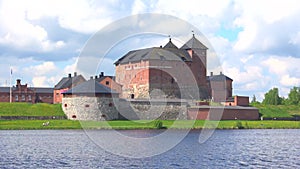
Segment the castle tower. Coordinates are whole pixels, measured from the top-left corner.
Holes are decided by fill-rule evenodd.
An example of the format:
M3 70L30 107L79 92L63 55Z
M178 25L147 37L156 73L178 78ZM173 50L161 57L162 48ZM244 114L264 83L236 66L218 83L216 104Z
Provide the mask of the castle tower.
M196 80L199 87L200 93L201 98L208 98L208 88L206 80L207 64L207 50L208 48L197 39L194 34L193 34L192 38L183 45L180 49L185 50L188 52L192 59L192 61L190 67L191 70L195 79Z

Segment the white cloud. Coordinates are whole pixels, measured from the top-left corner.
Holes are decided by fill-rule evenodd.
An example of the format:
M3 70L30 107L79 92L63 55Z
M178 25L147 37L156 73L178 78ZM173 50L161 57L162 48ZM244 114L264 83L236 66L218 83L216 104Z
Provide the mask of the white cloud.
M236 5L241 9L240 15L234 20L234 24L244 29L238 34L238 39L234 47L234 50L247 53L261 53L274 54L278 53L288 55L299 53L299 49L295 42L297 42L298 37L295 37L299 31L300 25L297 21L299 17L300 6L298 1L289 0L285 1L274 1L274 4L270 5L270 2L264 0L259 2L255 1L235 1Z
M65 46L66 45L64 41L57 41L55 44L56 49L57 48L61 48Z
M27 6L31 4L30 1L25 2L6 1L2 1L0 8L0 22L1 26L0 35L0 44L8 46L11 46L15 48L21 48L26 51L28 50L41 51L47 51L51 49L55 48L55 42L51 42L48 38L48 34L43 27L39 26L40 25L33 24L29 21L27 17L28 11Z
M288 57L283 57L273 56L269 58L262 62L262 65L267 67L270 73L273 73L279 81L280 85L287 87L299 86L300 84L300 74L299 76L300 70L300 66L299 68L300 62L300 58Z
M203 15L205 15L211 17L217 17L221 15L223 11L228 5L230 2L229 0L225 0L216 2L216 1L195 0L191 0L187 2L186 1L174 0L160 0L155 4L154 11L162 13L165 13L181 17L183 17L183 19L192 18L192 16Z
M132 15L141 13L145 12L146 8L146 5L140 0L135 0L133 4L131 13Z
M92 1L86 0L77 0L75 4L73 0L63 0L65 1L56 0L42 1L30 0L20 4L26 12L26 15L29 20L37 20L42 18L46 16L51 17L57 17L60 25L64 28L86 33L93 33L98 30L105 25L111 22L110 15L112 11L108 7L107 2L102 2L101 5L94 3L97 3ZM113 1L110 1L109 4L117 5L117 2Z
M246 63L253 58L254 55L247 55L249 56L241 57L240 61L241 59L241 62L245 64Z
M249 83L256 81L257 81L257 79L263 78L263 71L261 67L257 66L249 66L245 65L244 67L244 71L241 71L240 68L236 67L232 67L228 65L224 64L226 65L223 66L224 68L225 73L233 79L235 83L241 84L245 84ZM253 85L255 83L251 84Z
M247 21L249 19L256 21L253 19L257 19L260 18L266 22L267 23L273 23L277 21L287 17L295 13L300 10L299 2L296 0L284 0L272 1L271 5L269 0L245 0L243 1L234 1L238 6L238 7L242 9L243 13L242 18Z
M273 73L279 76L283 76L290 73L295 75L300 73L300 66L299 68L300 62L300 58L291 57L291 56L286 57L274 56L269 57L269 58L262 62L262 65L267 67L271 73Z
M45 76L37 76L32 78L32 82L34 87L43 87L48 86L46 83L47 77Z
M216 53L209 49L208 64L213 71L218 72L221 68L212 64L219 61L223 64L224 72L234 80L234 90L241 92L256 92L258 97L263 97L264 91L276 85L286 94L289 87L299 84L300 72L298 66L300 62L298 58L300 51L300 23L298 22L300 6L298 1L288 0L275 1L270 4L269 0L253 1L248 0L242 1L204 1L192 0L187 2L183 1L166 0L148 1L135 0L130 4L126 1L91 1L79 0L75 2L70 0L63 1L55 0L47 1L29 0L25 1L5 0L0 3L0 46L9 53L1 56L0 70L1 76L0 81L2 85L10 75L6 75L10 65L14 67L14 78L20 77L26 81L31 81L35 85L47 85L52 86L63 76L76 70L75 61L45 62L34 60L31 55L35 55L43 59L43 52L50 53L56 51L62 51L75 43L84 45L84 42L75 42L71 44L66 39L52 38L46 26L40 23L46 18L51 18L56 26L71 34L75 32L87 35L94 33L113 21L128 15L149 12L168 14L178 17L196 26L208 39L214 48ZM191 37L182 37L181 33L176 34L176 30L187 29L184 25L177 25L171 20L156 25L156 31L173 32L174 40L188 39ZM235 41L221 37L217 33L225 27L229 29L240 28L240 33ZM87 58L86 65L92 65L83 69L87 77L96 73L99 60ZM9 55L11 48L21 51L31 51L25 59L21 60L14 56L10 60L5 58ZM114 59L102 61L99 71L112 72ZM147 20L139 23L141 27L146 27L150 24ZM131 42L143 45L143 42ZM164 44L158 42L157 46ZM5 78L1 78L4 73Z
M290 77L290 75L285 75L283 76L282 76L280 80L280 84L284 85L285 86L299 86L300 84L300 77L296 78L298 77Z
M49 1L43 1L31 0L25 1L5 0L0 3L0 22L1 26L0 35L0 45L11 47L15 49L21 49L24 51L42 51L46 52L65 47L65 43L61 40L54 41L50 40L48 33L44 27L40 23L41 20L46 17L55 18L60 26L60 27L78 32L91 34L95 32L112 21L109 15L112 15L112 11L105 6L95 5L93 4L97 2L78 0L75 4L72 0L61 1L57 0ZM116 4L113 1L108 4Z
M298 31L298 32L292 35L291 35L289 43L293 44L294 45L300 45L300 31Z
M31 73L33 75L42 75L53 74L51 73L57 70L57 68L54 63L55 62L43 62L43 63L38 65L32 66L30 66L26 68L24 68L24 72Z

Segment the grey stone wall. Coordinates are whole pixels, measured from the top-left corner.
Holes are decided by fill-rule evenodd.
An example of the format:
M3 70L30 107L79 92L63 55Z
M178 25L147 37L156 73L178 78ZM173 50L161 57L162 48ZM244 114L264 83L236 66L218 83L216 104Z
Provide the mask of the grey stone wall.
M84 97L75 97L71 98L62 98L62 108L68 119L79 120L90 120L94 121L109 120L123 119L134 120L156 120L154 119L173 120L180 119L182 120L187 119L187 103L179 101L172 101L172 102L164 100L159 101L159 100L152 101L146 100L127 100L114 98Z
M113 99L111 98L87 97L75 97L71 98L63 98L62 101L62 107L64 112L68 118L68 119L79 120L92 120L96 121L105 120L111 120L118 119L118 113L114 105Z
M158 101L136 100L132 100L130 101L121 101L118 106L118 109L120 113L120 117L123 117L124 119L135 120L141 119L142 120L153 120L157 119L168 120L173 120L180 119L182 120L187 119L187 107L186 102L178 102Z

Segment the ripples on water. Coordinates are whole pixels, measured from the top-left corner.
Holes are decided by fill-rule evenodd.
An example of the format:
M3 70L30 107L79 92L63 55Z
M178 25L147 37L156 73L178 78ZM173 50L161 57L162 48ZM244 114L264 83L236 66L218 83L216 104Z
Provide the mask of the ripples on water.
M84 131L76 130L26 130L22 131L0 131L0 168L300 168L300 130L217 130L209 140L202 144L198 143L199 131L195 130L190 132L186 138L177 146L163 154L152 157L140 159L132 159L119 156L106 152L93 143L87 136ZM148 130L131 130L127 131L119 131L129 135L135 135L138 133L143 133L148 136L155 135L162 131ZM110 132L109 130L94 131L96 132ZM181 132L179 129L172 132Z

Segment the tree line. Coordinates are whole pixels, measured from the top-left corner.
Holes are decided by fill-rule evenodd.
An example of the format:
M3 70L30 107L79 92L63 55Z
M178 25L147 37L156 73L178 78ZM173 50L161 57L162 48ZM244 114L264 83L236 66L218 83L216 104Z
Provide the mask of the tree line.
M274 88L270 89L267 93L264 94L264 98L262 102L262 104L271 105L300 105L300 87L293 87L290 91L287 98L281 97L279 96L279 92L278 88ZM255 94L252 99L251 103L259 103L256 99Z

